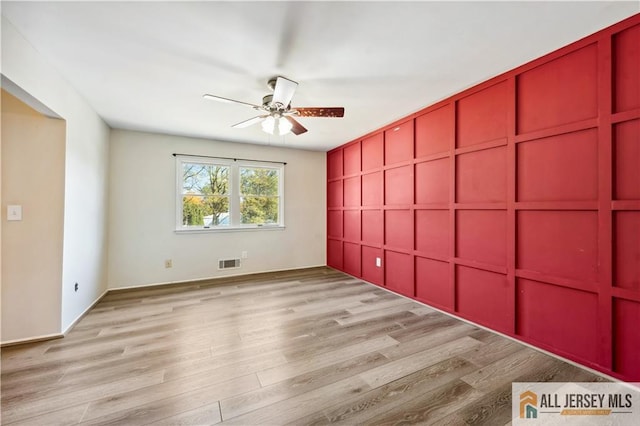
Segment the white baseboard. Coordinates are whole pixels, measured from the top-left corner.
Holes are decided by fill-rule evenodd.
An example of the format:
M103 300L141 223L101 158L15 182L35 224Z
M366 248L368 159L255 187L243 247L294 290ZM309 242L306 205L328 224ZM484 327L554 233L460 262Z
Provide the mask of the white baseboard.
M119 287L111 287L106 290L106 292L125 290L140 289L159 286L181 284L192 283L202 281L208 281L223 280L228 278L232 278L262 274L284 272L308 269L326 267L326 265L314 265L282 269L248 272L217 276L195 278L184 280L161 282Z
M29 343L33 343L43 341L56 339L63 338L65 334L59 333L52 334L30 337L31 338L18 339L0 342L0 347L5 347Z
M63 332L63 335L66 336L77 323L94 307L96 306L96 304L100 302L104 296L108 293L109 289L107 289L92 303L81 313L77 316Z

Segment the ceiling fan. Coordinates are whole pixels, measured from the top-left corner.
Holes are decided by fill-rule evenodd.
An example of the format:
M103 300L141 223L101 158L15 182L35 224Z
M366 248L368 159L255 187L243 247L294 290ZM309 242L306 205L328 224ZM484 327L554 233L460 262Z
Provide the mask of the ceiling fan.
M344 116L344 107L291 107L291 101L299 83L280 76L269 80L267 85L274 92L263 97L262 104L258 105L205 93L204 98L227 103L235 103L247 105L258 111L262 111L264 114L239 122L231 127L238 128L244 128L262 122L262 130L272 135L277 127L279 136L291 132L297 135L307 132L306 128L293 117L336 117L340 118Z

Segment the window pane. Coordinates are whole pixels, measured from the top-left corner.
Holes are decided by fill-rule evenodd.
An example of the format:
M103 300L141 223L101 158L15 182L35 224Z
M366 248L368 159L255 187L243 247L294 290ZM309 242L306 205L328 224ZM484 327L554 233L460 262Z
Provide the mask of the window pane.
M242 195L261 196L278 196L279 184L279 173L277 169L263 168L240 168L240 190Z
M241 220L241 224L277 224L279 219L278 217L279 207L279 197L242 197L240 206Z
M183 226L226 226L230 225L229 207L229 198L222 196L211 196L185 195L183 198Z
M183 193L207 195L228 195L229 187L229 167L207 164L187 163L183 163Z

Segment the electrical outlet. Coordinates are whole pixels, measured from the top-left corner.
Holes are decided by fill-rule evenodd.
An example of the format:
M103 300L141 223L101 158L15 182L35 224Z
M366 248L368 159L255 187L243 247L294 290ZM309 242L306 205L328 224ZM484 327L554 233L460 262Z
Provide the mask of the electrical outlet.
M241 256L242 259L247 259L248 257L248 252L246 251L242 251Z
M376 258L376 267L381 267L381 258L377 257Z
M172 268L172 260L170 259L168 259L164 261L165 268Z

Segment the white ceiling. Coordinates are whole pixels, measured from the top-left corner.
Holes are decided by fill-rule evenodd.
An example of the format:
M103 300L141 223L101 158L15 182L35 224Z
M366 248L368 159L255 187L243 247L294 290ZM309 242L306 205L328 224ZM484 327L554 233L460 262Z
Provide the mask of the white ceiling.
M1 2L2 13L23 35L76 88L111 127L242 142L321 150L331 149L462 90L568 44L638 12L639 2L283 2ZM345 106L345 118L302 118L298 120L310 130L301 136L271 137L261 131L259 126L236 130L229 126L257 114L248 106L211 102L201 97L206 92L257 104L268 91L266 81L277 74L300 82L292 106Z

